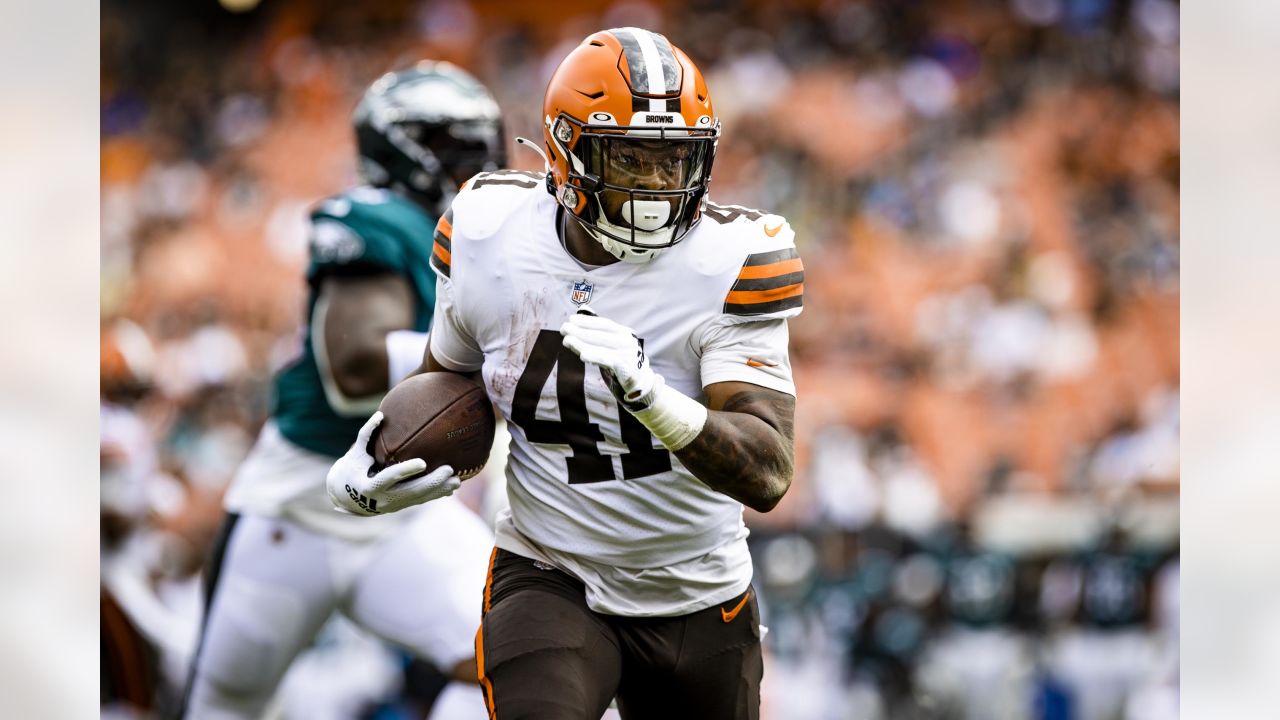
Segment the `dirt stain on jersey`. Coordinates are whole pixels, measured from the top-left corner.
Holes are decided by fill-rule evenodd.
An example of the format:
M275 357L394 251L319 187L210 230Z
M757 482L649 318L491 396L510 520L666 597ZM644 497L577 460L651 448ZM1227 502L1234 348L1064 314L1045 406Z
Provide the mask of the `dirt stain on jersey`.
M510 400L522 374L527 360L538 335L550 317L550 288L543 288L525 290L511 311L509 321L509 336L511 344L500 363L490 377L489 386L491 397Z

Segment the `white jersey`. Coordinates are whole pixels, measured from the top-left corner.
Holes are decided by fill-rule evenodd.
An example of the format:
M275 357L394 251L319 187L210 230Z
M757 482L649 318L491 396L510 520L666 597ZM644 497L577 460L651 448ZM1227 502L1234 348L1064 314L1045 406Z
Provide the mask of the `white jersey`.
M436 360L457 371L482 370L484 386L509 425L512 438L507 468L510 511L497 519L498 546L558 566L586 583L588 604L597 611L623 615L674 615L693 612L741 594L752 573L740 503L700 482L616 401L597 366L587 366L564 346L558 328L585 302L598 314L629 327L641 338L652 367L674 389L705 402L704 386L725 381L743 381L794 395L787 349L787 320L802 308L803 274L792 231L783 218L746 209L709 204L701 222L679 243L646 264L582 265L564 249L556 229L557 206L538 175L509 171L479 175L458 195L438 227L432 263L439 278L430 346Z

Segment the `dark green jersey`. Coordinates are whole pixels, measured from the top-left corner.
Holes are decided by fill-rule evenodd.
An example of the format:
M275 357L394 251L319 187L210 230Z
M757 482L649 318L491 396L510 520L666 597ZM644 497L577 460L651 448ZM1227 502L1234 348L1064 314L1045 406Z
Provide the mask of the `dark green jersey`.
M435 277L429 265L436 221L419 206L386 190L358 187L324 201L312 212L309 245L307 325L301 355L277 375L271 413L283 435L292 442L311 451L339 458L347 450L367 416L342 417L329 405L322 385L312 342L312 321L323 277L334 275L364 275L395 272L407 278L414 289L416 309L414 330L426 332L431 322L435 296Z

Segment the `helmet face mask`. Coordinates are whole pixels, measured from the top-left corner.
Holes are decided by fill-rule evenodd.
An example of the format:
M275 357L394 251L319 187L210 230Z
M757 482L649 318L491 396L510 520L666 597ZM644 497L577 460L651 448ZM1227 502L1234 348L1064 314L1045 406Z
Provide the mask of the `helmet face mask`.
M714 157L716 130L671 130L667 128L580 125L572 153L582 171L569 170L569 183L586 194L587 206L578 217L596 235L640 251L665 249L679 242L696 223Z
M593 34L567 57L550 80L545 101L544 139L551 159L551 178L556 199L582 227L612 255L629 262L645 262L683 239L699 222L720 132L702 76L689 59L660 35L636 28L621 28Z
M389 188L406 196L436 215L442 214L463 182L481 171L499 169L506 164L503 130L497 104L481 83L450 63L424 61L410 68L386 74L373 83L357 106L354 116L362 179L373 186Z

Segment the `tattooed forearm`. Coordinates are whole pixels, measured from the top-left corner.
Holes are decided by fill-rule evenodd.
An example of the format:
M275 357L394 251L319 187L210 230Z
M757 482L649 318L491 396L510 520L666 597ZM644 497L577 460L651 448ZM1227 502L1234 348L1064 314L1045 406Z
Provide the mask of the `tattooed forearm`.
M702 482L760 512L767 512L775 507L790 486L794 470L794 447L793 422L795 399L784 393L759 388L735 393L720 408L711 410L701 433L686 447L675 453L682 463Z

